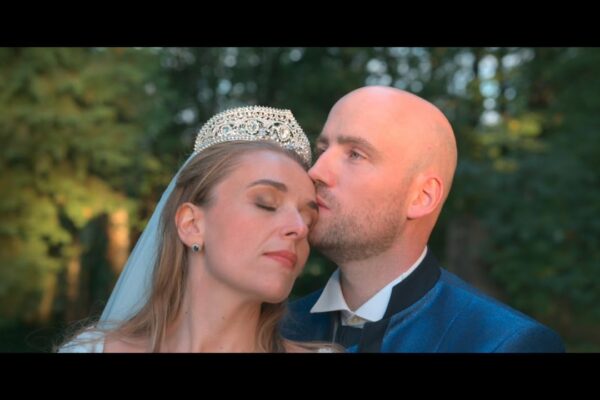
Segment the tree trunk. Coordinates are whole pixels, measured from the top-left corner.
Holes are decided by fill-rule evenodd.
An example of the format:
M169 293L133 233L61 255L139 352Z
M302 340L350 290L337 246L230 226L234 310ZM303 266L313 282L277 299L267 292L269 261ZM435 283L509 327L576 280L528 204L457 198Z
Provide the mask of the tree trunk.
M42 297L38 309L38 319L41 324L47 324L50 320L52 316L53 307L57 289L57 276L56 272L51 272L46 275L45 279L43 292Z
M81 248L78 240L74 246L74 250L72 256L71 256L67 266L66 277L66 296L67 298L65 314L65 318L67 322L72 322L80 318L81 318L80 282L81 272Z
M123 208L121 208L109 214L107 225L107 237L108 241L107 252L107 259L111 269L115 277L118 277L124 266L129 255L130 246L129 229L129 218L127 210Z
M487 294L501 300L502 294L500 290L487 276L485 265L482 260L481 253L487 237L487 233L476 218L464 215L450 221L448 226L446 240L446 258L449 271L454 273L463 279Z

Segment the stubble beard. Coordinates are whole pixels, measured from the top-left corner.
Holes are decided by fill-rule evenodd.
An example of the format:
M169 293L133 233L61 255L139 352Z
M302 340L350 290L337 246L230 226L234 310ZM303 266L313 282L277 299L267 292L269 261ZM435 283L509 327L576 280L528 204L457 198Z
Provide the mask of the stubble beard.
M399 212L400 208L398 202L386 201L384 207L379 208L375 204L360 210L342 210L339 203L329 195L319 194L327 203L329 215L327 221L320 218L317 224L309 236L310 244L328 258L339 265L352 261L364 260L382 253L392 246L402 228L402 219Z

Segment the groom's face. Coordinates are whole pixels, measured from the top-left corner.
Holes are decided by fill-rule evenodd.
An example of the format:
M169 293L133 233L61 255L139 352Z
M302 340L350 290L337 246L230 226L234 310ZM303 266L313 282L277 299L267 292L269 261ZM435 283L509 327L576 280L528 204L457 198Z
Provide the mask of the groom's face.
M399 142L400 135L396 135L391 132L396 123L393 116L386 112L385 105L379 106L369 101L350 99L340 101L332 110L317 143L317 159L309 174L315 183L319 208L319 220L309 237L311 244L336 263L369 258L390 248L401 233L406 220L407 198L412 176L411 169L411 148Z

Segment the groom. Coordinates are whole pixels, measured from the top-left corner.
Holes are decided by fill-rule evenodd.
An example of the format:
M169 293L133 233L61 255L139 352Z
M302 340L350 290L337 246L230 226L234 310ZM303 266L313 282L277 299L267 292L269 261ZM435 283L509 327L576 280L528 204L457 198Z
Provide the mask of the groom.
M454 275L443 269L426 245L450 190L457 161L457 150L453 130L445 116L432 104L414 95L394 88L372 86L358 89L344 96L332 108L317 144L317 160L308 173L316 184L320 218L310 237L311 244L339 266L324 288L290 304L290 314L283 326L284 336L296 340L336 341L351 351L366 352L563 352L564 344L556 333L527 316L482 294Z

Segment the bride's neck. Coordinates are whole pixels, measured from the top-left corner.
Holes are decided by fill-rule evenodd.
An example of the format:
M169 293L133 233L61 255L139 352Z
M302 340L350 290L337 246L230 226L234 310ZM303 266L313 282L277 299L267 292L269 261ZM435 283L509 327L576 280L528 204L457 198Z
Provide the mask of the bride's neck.
M165 343L165 351L172 352L252 352L257 351L257 336L261 305L258 301L249 301L244 299L234 290L208 288L190 287L186 292L179 316L173 325L168 328Z

